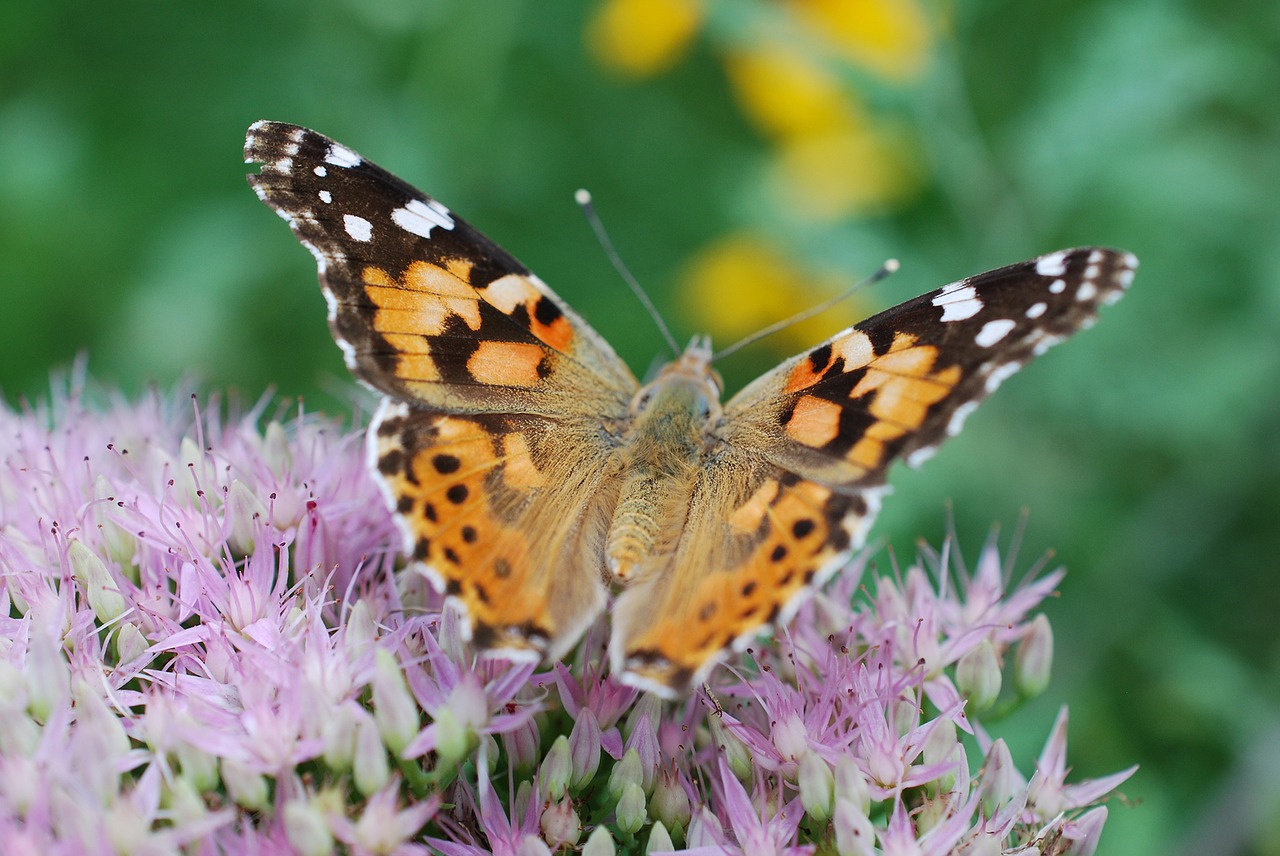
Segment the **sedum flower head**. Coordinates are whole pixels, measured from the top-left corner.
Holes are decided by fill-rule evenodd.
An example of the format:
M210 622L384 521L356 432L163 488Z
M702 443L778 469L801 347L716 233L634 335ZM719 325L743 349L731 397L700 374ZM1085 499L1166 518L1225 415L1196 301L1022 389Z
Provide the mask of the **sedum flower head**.
M397 558L398 533L363 460L361 432L303 413L272 418L265 402L242 413L220 402L152 393L133 403L113 396L90 408L77 381L43 405L0 413L0 727L0 825L30 852L116 852L488 854L613 853L1007 853L1096 848L1108 810L1096 804L1134 772L1069 782L1064 708L1037 759L1016 759L983 717L1043 688L1052 656L1052 632L1034 609L1062 578L1055 573L1009 588L1010 571L989 543L971 572L960 567L951 542L890 577L874 577L858 557L783 630L717 670L691 698L666 704L613 681L603 655L609 627L602 621L562 663L540 666L478 657L437 595Z

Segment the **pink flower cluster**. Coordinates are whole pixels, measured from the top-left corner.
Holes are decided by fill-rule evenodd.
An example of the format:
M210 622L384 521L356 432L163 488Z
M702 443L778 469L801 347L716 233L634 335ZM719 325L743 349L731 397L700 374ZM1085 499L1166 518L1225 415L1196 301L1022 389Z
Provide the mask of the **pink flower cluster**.
M900 573L863 584L861 559L806 605L778 637L715 671L712 682L682 703L663 703L613 682L604 663L605 625L593 629L567 662L544 668L477 658L437 594L395 555L396 531L363 460L361 434L310 414L270 414L265 402L240 414L220 401L152 393L133 403L112 395L94 407L74 380L43 405L0 409L0 840L12 854L415 854L547 854L565 848L594 856L616 852L910 854L1089 854L1096 845L1108 810L1097 803L1134 771L1066 785L1066 711L1062 711L1030 776L1020 774L1005 743L982 727L982 717L1045 688L1053 654L1049 624L1030 613L1060 580L1056 572L1012 590L994 545L986 546L971 574L961 571L949 545Z

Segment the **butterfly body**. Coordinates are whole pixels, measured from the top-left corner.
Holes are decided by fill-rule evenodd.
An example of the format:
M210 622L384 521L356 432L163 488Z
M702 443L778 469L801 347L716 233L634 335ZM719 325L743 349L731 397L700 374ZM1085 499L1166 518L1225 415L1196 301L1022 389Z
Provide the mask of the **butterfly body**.
M707 338L701 337L643 386L602 337L527 268L441 204L333 140L299 126L260 121L248 130L245 159L263 166L249 181L316 257L333 333L353 374L384 397L368 433L368 456L404 536L404 551L458 610L477 649L515 659L553 659L564 655L603 612L610 612L610 665L622 681L671 697L697 683L730 650L743 648L763 627L781 622L862 543L886 489L887 470L896 459L918 464L959 427L978 403L1024 364L1095 320L1098 308L1121 297L1137 264L1130 254L1094 247L1060 251L952 283L867 319L764 374L723 404Z
M701 472L715 447L714 427L721 414L718 382L710 367L710 347L706 338L697 338L679 359L663 367L653 381L638 391L631 405L631 418L619 451L620 488L606 543L607 566L614 582L624 584L662 571L673 555Z

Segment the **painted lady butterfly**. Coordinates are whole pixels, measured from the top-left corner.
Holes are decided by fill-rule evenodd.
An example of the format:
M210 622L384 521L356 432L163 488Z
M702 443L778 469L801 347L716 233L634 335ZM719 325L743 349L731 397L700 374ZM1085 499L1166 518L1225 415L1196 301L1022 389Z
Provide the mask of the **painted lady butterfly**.
M741 648L766 625L788 619L803 593L824 582L862 542L879 506L889 464L900 458L917 465L960 426L977 404L1029 360L1094 321L1099 306L1121 297L1138 264L1131 254L1097 248L1065 250L964 279L880 313L768 372L723 404L708 338L701 336L643 386L603 339L524 266L441 204L337 142L302 127L263 121L248 129L245 161L263 165L249 180L262 200L284 218L317 260L333 333L353 374L385 396L368 432L368 453L404 533L405 550L462 614L476 647L512 658L556 658L568 651L611 601L611 666L622 681L670 697L700 681L729 648Z

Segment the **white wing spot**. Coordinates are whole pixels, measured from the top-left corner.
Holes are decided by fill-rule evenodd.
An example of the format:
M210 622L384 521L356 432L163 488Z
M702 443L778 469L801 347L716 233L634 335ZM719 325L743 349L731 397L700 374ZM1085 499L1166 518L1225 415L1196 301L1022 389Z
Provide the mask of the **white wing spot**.
M1042 355L1055 345L1062 341L1064 337L1044 333L1035 341L1032 350L1033 356L1038 357Z
M423 201L415 199L409 201L407 205L392 212L392 220L402 228L411 233L429 239L431 230L437 226L451 231L456 225L447 208L435 200Z
M1041 275L1046 276L1061 276L1066 270L1065 259L1066 261L1066 254L1063 250L1042 257L1036 261L1036 272Z
M1097 294L1097 288L1093 280L1086 279L1079 286L1076 296L1077 300L1084 302L1089 301L1095 298Z
M1090 253L1087 261L1091 265L1096 265L1101 263L1105 256L1104 252L1100 250L1095 250Z
M932 305L943 307L943 314L941 320L945 322L964 320L972 317L982 310L983 304L977 297L975 288L969 284L961 287L945 290L933 298Z
M321 177L327 177L327 169L324 165L319 165L313 168L313 172L316 176Z
M1047 309L1047 304L1043 302L1037 302L1031 306L1026 310L1025 315L1028 319L1034 319L1043 315Z
M982 347L991 347L1007 336L1016 327L1016 322L1009 319L998 319L987 322L975 337L975 343Z
M1064 292L1066 287L1065 281L1061 279L1055 279L1049 286L1049 291L1054 294L1060 294Z
M985 382L985 388L988 393L993 392L1008 378L1017 372L1022 367L1021 363L1014 361L1003 364L992 370Z
M978 406L978 401L966 401L958 406L951 416L947 426L947 432L949 436L954 436L960 433L967 418Z
M324 159L328 163L335 166L347 168L358 166L362 161L360 155L340 144L336 143L332 143Z
M934 456L937 450L937 446L924 446L914 451L907 456L905 460L908 466L912 468L917 468L925 462Z
M332 197L331 193L327 190L321 190L318 192L318 196L323 203L330 204L332 201Z
M367 220L358 216L348 214L343 217L344 228L348 235L353 239L362 242L367 242L371 240L372 234L372 224Z

